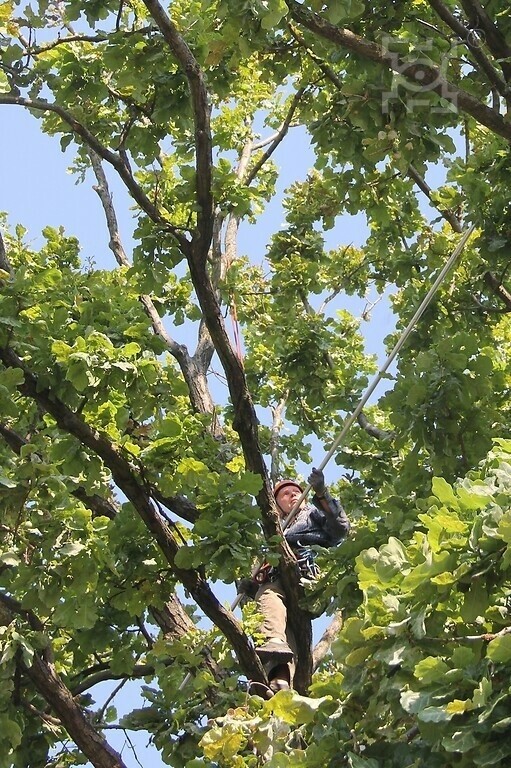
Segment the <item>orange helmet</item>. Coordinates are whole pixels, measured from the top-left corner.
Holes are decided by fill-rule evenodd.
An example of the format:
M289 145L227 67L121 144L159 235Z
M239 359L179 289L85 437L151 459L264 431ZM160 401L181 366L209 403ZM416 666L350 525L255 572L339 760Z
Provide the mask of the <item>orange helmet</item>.
M295 480L289 479L285 479L278 482L275 486L273 490L274 497L276 499L279 492L285 487L289 486L293 486L297 488L303 493L303 487Z

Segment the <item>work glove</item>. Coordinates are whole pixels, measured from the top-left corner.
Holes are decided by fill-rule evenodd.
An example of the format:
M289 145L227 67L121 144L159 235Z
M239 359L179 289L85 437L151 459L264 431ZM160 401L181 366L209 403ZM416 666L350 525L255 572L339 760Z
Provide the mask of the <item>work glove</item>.
M318 497L324 496L326 489L325 481L323 472L313 467L311 473L308 478L308 482Z
M260 585L252 578L243 578L236 583L238 594L241 594L252 600L254 599Z

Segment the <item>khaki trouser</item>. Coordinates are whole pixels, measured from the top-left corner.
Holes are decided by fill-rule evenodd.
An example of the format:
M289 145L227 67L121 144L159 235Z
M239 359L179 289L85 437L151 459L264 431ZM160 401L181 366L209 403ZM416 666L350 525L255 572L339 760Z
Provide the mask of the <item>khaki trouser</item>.
M285 595L280 580L264 583L258 590L255 597L259 610L263 617L263 621L259 629L266 639L275 638L287 643L296 657L297 649L295 639L291 630L287 625L287 608L285 602ZM291 684L293 679L295 667L295 661L288 663ZM267 674L272 670L272 662L264 666Z

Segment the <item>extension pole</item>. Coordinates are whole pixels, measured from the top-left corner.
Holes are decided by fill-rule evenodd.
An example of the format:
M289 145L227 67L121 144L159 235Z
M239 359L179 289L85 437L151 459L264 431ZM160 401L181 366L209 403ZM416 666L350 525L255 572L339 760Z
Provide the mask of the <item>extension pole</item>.
M475 225L471 225L465 232L459 242L411 319L381 368L354 410L346 419L338 435L318 468L322 472L346 436L349 430L362 411L374 391L401 349L424 312L432 300L439 287L463 250L467 241L475 229ZM302 503L307 496L312 487L308 484L297 501L282 525L283 532L292 523ZM232 612L239 604L243 595L238 594L231 607ZM259 571L260 566L256 566L251 575L253 579Z
M349 430L362 411L367 402L408 338L417 323L432 300L438 289L460 255L475 228L473 223L464 233L455 249L438 275L435 281L422 301L381 368L354 410L346 419L340 431L322 462L318 467L320 471L324 469L346 436ZM301 505L311 489L312 485L308 484L297 501L282 525L283 532L292 523ZM242 599L242 595L238 594L230 607L233 612ZM180 686L180 691L192 676L189 672ZM261 566L257 565L252 572L251 577L255 578Z

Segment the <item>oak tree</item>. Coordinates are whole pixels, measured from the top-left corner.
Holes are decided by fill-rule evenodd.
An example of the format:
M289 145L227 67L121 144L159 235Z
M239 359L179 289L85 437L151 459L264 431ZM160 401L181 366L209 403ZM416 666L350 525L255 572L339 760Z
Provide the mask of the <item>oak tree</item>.
M45 228L42 247L31 246L31 232L4 217L0 247L0 641L1 645L0 766L126 765L107 738L111 728L148 731L166 764L195 766L506 766L509 759L509 602L511 473L509 335L511 16L505 0L418 0L403 2L259 0L94 0L22 5L0 2L0 109L26 109L64 149L73 148L77 176L92 168L115 266L103 270L81 261L79 242L61 229ZM304 593L271 496L272 481L312 461L310 440L329 446L377 367L364 350L364 323L370 320L369 294L388 297L397 327L386 343L390 349L468 224L476 227L462 257L401 352L385 393L363 413L335 458L344 473L336 488L354 523L354 533L340 548L320 554L322 577ZM295 689L266 701L250 694L245 681L266 681L252 641L259 619L249 604L240 619L218 598L218 584L233 584L260 556L279 563L299 649ZM279 171L273 155L299 125L310 139L316 157L314 168L284 193L285 223L269 238L265 254L240 252L237 233L244 222L255 223L276 194ZM147 705L119 719L99 682L141 680ZM135 247L125 251L108 181L114 177L127 187L136 216ZM360 249L336 223L343 214L365 214L369 235ZM332 623L311 653L311 619L327 605ZM430 168L443 167L446 179L434 188ZM225 388L211 387L211 372L221 369ZM350 296L359 300L359 313L347 309ZM184 324L188 343L175 337Z

